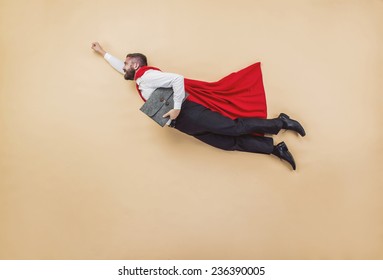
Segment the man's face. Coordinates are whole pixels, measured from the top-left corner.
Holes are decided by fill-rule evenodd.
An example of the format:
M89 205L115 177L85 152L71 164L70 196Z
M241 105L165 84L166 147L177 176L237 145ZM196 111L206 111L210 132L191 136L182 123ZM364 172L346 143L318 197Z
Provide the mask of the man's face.
M123 71L125 72L124 77L127 80L134 80L134 78L136 71L138 68L138 64L135 62L134 62L132 58L128 57L127 57L124 63L124 66Z

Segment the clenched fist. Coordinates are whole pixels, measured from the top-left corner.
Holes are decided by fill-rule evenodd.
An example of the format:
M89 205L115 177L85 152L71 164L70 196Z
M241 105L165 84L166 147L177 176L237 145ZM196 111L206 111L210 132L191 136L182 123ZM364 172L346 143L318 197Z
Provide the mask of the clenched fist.
M103 56L104 56L106 52L104 50L98 42L94 42L93 41L92 46L91 48L99 54Z

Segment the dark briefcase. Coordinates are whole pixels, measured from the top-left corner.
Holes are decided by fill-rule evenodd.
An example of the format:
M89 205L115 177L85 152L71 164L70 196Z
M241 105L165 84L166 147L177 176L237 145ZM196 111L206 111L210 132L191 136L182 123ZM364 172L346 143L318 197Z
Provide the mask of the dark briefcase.
M174 108L173 92L173 88L157 88L150 97L144 104L140 109L143 112L151 118L161 126L163 127L169 121L169 117L164 118L163 116L172 109ZM185 97L186 99L187 93Z

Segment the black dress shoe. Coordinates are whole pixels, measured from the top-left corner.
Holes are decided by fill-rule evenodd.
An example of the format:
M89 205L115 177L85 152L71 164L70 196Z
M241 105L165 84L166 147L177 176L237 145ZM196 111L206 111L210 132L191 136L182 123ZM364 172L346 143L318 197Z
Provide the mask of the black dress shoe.
M285 129L294 131L301 135L302 137L306 135L305 131L301 124L299 122L292 119L287 115L283 113L281 113L278 118L282 120L283 124L282 128Z
M274 151L271 153L282 159L288 162L292 166L293 170L296 170L296 165L294 159L292 155L289 151L285 143L283 142L281 142L274 147Z

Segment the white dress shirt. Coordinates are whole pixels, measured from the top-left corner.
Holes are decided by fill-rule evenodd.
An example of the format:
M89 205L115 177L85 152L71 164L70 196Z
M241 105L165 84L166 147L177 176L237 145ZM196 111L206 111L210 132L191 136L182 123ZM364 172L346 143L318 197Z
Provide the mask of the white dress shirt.
M173 88L174 94L173 96L174 100L174 109L181 109L182 102L185 97L184 78L183 76L176 74L163 72L156 70L150 70L146 71L142 76L135 81L139 88L143 97L147 100L156 89L161 87L166 88ZM105 60L116 70L122 74L124 74L123 67L124 69L124 62L116 58L108 53L104 55Z

